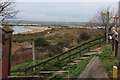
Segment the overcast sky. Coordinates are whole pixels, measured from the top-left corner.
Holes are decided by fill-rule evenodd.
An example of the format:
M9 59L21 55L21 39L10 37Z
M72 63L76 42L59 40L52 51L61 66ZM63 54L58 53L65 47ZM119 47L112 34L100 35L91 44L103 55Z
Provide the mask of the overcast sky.
M35 0L33 1L35 2L31 2L34 0L23 0L24 1L20 0L16 0L19 1L21 1L16 3L16 10L20 10L20 14L19 12L18 17L20 20L35 21L51 21L56 22L60 21L65 22L86 22L96 14L98 9L102 8L111 7L109 8L116 10L117 12L118 2L119 0L103 0L105 1L112 1L110 2L94 2L95 0L85 0L83 1L85 2L81 2L84 0L76 0L76 3L75 0L74 0L74 2L73 2L69 0L64 0L65 1L67 2L63 2L63 0L39 0ZM104 1L102 0L96 0L96 1ZM88 3L87 1L88 1L89 1ZM91 3L90 1L92 1ZM45 2L42 2L43 1ZM48 1L50 2L47 2Z
M14 1L21 2L118 2L120 0L16 0Z

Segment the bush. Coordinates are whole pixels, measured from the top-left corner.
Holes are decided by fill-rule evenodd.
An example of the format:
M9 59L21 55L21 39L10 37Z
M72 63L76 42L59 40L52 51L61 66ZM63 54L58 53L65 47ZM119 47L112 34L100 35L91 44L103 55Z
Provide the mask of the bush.
M65 40L64 42L60 42L56 44L63 48L64 47L69 47L70 46L69 43L68 44Z
M47 41L42 38L39 38L34 41L35 43L35 47L45 47L49 46L49 45L48 41Z
M90 37L90 35L86 32L82 32L79 37L77 41L79 43L81 41L85 41L89 39Z
M61 46L57 45L51 45L47 47L49 52L56 54L59 54L63 52L63 48Z

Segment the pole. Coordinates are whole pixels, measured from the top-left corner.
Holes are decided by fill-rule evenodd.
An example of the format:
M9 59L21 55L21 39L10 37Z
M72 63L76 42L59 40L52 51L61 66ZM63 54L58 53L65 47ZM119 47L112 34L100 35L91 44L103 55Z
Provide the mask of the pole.
M107 24L106 29L106 46L108 46L108 33L109 21L109 11L107 11L107 17L106 15L107 19L106 17Z
M117 16L112 18L116 19L115 20L115 29L117 33L118 31L118 23L119 17Z
M0 28L0 80L9 80L8 77L9 75L10 77L10 69L11 65L10 67L11 60L10 62L11 56L11 51L12 47L11 49L12 46L11 41L12 43L11 39L12 41L12 34L13 30L10 29Z
M113 66L113 80L118 80L118 70L117 66Z
M118 21L119 17L117 15L116 17L116 30L118 33Z
M35 65L35 61L36 63L35 58L35 43L33 41L32 45L32 49L33 61L33 65ZM35 67L33 70L35 71Z

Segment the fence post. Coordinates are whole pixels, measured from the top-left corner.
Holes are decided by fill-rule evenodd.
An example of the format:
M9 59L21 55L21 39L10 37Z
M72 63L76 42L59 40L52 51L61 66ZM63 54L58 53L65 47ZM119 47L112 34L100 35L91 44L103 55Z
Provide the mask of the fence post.
M113 80L117 80L118 78L118 70L117 66L113 66Z
M118 50L118 41L115 40L115 56L117 56Z
M90 53L90 41L88 44L88 50Z
M80 50L79 57L81 57L81 48L83 47L80 47Z
M114 43L115 41L112 37L112 51L114 51Z
M69 56L69 60L71 61L71 56ZM70 53L70 55L71 55L71 54Z
M33 64L34 66L36 61L35 58L35 42L32 42L32 54L33 60ZM35 71L35 68L32 69Z
M100 38L99 37L99 48L101 46L100 43L101 44L100 40L102 39Z
M59 57L57 57L57 61L59 64Z
M12 38L12 34L13 30L4 28L0 28L0 80L8 80L8 76L10 76L10 63L11 49L11 44L12 46L11 42Z
M68 57L71 62L71 56ZM69 55L71 55L71 51L70 50Z

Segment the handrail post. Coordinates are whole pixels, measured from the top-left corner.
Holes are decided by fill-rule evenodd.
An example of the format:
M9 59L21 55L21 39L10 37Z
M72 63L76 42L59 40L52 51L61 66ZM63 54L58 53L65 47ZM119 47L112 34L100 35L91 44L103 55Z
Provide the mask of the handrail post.
M100 40L102 39L100 38L99 37L99 48L101 46L100 43L101 44Z
M118 41L115 40L115 56L117 56L118 46Z
M79 57L81 57L81 48L83 47L80 47L80 50Z
M90 53L90 42L88 42L88 50Z
M112 40L112 51L114 51L114 50L115 45L114 47L115 43L114 45L115 40L113 38Z
M61 62L59 61L60 59L58 56L57 59L57 63Z
M11 70L10 72L11 65L10 67L11 63L10 59L11 55L11 51L12 47L11 49L12 45L12 36L13 30L8 28L9 29L5 28L0 28L0 80L8 80L8 76L10 76L10 74Z
M27 75L27 70L24 70L24 74Z
M69 58L70 62L71 61L71 57L70 55ZM69 54L71 55L71 53Z

